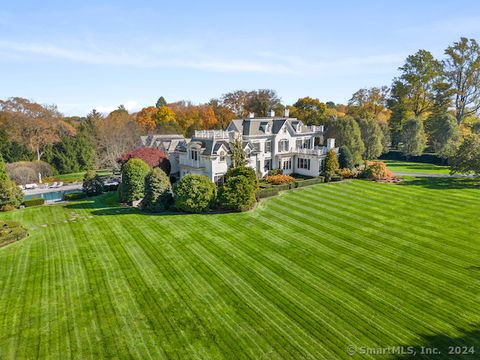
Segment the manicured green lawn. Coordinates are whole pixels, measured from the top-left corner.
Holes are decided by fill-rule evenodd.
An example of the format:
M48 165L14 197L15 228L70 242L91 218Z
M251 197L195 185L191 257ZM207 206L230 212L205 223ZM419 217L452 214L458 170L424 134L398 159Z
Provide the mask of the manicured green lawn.
M411 162L403 161L385 160L381 160L386 163L389 169L393 172L413 173L436 174L449 174L450 170L448 166L441 166L433 164L425 163Z
M322 184L291 191L265 201L254 211L241 214L147 216L131 209L116 207L111 195L75 204L38 207L0 215L1 219L15 219L31 230L29 238L0 249L0 358L19 358L88 359L110 358L301 359L351 359L346 346L362 347L413 346L439 347L443 353L433 359L477 359L480 350L480 188L469 179L412 179L399 186L362 181ZM476 355L453 356L447 354L448 346L475 346ZM385 359L389 356L371 355L353 358Z

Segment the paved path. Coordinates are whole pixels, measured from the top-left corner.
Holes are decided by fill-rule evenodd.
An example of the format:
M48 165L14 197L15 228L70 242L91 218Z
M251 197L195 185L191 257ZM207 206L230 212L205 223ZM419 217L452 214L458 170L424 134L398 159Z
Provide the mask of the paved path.
M68 184L61 187L53 188L39 188L27 190L23 190L24 194L27 195L37 195L47 193L62 191L71 190L77 190L82 189L82 183L74 183L72 184Z
M421 177L442 178L473 178L476 176L472 175L454 174L453 175L447 174L442 174L422 173L402 172L393 172L394 175L399 176L404 176Z

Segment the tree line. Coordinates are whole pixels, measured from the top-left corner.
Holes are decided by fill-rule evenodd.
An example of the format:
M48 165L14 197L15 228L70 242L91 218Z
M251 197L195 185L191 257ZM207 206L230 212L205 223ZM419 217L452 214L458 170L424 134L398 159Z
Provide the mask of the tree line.
M54 105L43 105L18 97L0 100L0 151L6 162L41 160L48 162L60 173L76 172L91 168L115 167L120 156L135 147L141 134L162 133L179 133L190 137L196 129L225 129L231 120L238 117L245 117L252 112L259 116L266 116L271 109L280 115L288 108L291 117L295 117L310 125L326 125L327 137L334 137L343 151L342 158L353 164L376 158L390 149L398 149L406 156L418 155L427 150L433 152L446 159L452 159L461 150L465 153L465 144L477 144L480 131L480 47L475 39L462 38L446 48L442 59L436 59L428 50L420 50L406 58L405 62L399 69L399 74L390 85L359 89L351 97L347 104L336 104L330 101L324 102L314 97L302 97L291 105L285 105L275 90L263 89L250 91L238 90L226 93L203 104L193 104L187 101L169 103L161 96L154 105L146 107L135 113L130 113L121 105L109 114L102 114L93 109L87 116L64 117Z

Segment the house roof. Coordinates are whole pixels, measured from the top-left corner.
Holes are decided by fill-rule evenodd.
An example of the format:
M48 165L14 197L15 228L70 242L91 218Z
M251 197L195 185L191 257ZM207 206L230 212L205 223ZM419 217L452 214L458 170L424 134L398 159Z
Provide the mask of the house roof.
M228 153L229 149L229 145L228 141L224 140L220 140L204 138L193 138L190 142L187 147L193 147L197 146L201 149L200 154L210 156L218 153L222 146L226 146L225 147ZM185 149L179 151L187 151L186 147Z

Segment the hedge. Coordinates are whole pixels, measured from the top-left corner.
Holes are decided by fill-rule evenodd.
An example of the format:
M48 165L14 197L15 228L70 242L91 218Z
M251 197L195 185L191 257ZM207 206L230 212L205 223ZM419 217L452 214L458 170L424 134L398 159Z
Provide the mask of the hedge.
M284 191L296 188L322 183L324 183L325 179L322 175L318 177L316 177L302 180L298 180L288 184L277 185L273 185L265 188L261 188L257 193L259 198L265 198L277 195L280 191ZM337 181L341 178L336 179L336 176L334 180L332 177L332 181Z
M441 158L433 153L425 153L419 156L412 156L408 157L408 161L413 162L425 163L429 163L439 165L446 165L447 161ZM403 155L400 151L396 150L392 150L387 153L383 154L378 158L381 160L385 160L406 161L407 157Z
M45 199L41 198L35 198L28 200L24 200L23 204L25 207L29 207L43 205L45 204Z
M28 234L27 230L22 227L19 223L11 221L0 221L0 246L3 246L9 243L20 240L26 237Z
M295 181L296 187L302 187L316 184L320 183L324 183L325 180L323 176L319 176L314 178L302 180L303 181Z
M63 200L66 201L71 201L78 200L86 198L86 194L82 192L76 192L72 193L67 193L63 195Z
M273 187L271 188L265 188L258 191L257 194L259 198L265 198L277 195L278 194L280 190L279 191L278 187Z

